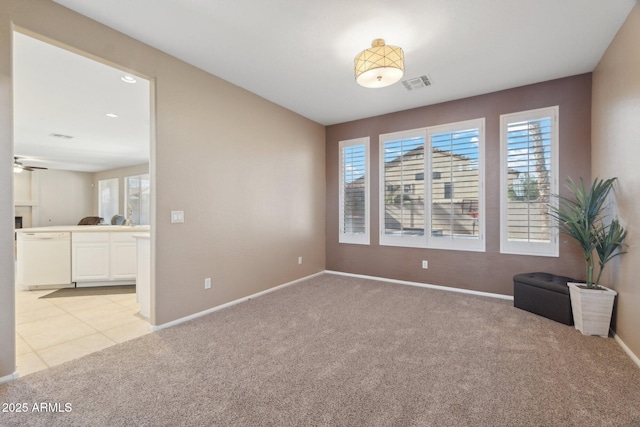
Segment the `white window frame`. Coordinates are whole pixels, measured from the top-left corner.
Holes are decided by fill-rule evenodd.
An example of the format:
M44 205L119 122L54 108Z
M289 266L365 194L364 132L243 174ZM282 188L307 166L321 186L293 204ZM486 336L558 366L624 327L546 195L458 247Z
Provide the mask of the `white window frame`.
M485 237L485 161L485 117L453 123L379 135L379 171L380 176L379 195L379 225L380 245L422 248L484 252L486 248ZM473 239L465 238L453 238L449 236L432 236L431 219L431 211L432 201L431 192L433 177L431 135L454 131L475 128L479 128L478 155L478 226L480 231L478 237ZM406 138L424 137L425 150L423 170L424 174L424 235L419 236L403 235L391 235L385 233L385 192L386 188L385 175L385 142Z
M131 179L136 179L140 182L145 179L150 183L150 174L148 173L135 175L124 177L124 206L123 213L126 219L132 220L131 215L132 215L130 203L130 187L129 183ZM148 219L148 221L142 221L139 223L134 222L134 225L149 225L150 221L150 205L149 208L146 212L138 212L138 216ZM150 197L150 188L148 196ZM142 205L142 202L139 204Z
M120 197L119 193L120 183L119 178L109 178L98 181L98 215L103 218L103 219L106 224L110 224L111 220L114 215L120 214ZM108 187L112 192L109 206L105 206L102 193ZM112 208L115 208L115 212L111 212Z
M380 245L425 248L426 244L425 236L411 235L394 235L386 234L385 229L386 208L385 203L386 182L385 177L385 142L401 139L422 138L426 142L426 128L415 129L379 135L379 160L380 164L379 169L379 225ZM426 197L422 197L425 201L424 208L426 213ZM426 162L421 170L424 172ZM427 157L425 153L425 163ZM427 184L425 179L425 189ZM425 225L425 235L426 233L426 223Z
M437 134L460 131L474 128L478 128L478 212L477 225L479 232L477 238L462 238L464 237L453 238L449 236L432 236L431 217L431 208L427 212L427 227L426 234L429 248L482 252L486 251L485 230L485 152L485 118L480 118L443 125L435 126L427 128L428 158L429 165L432 165L432 158L433 150L431 146L432 135ZM429 176L428 184L428 188L432 188L433 173L424 174ZM432 206L431 190L426 198L428 206ZM455 186L451 180L452 186L452 197L455 190Z
M370 243L370 137L363 137L339 142L339 232L339 243L369 245ZM365 192L364 196L365 220L364 219L365 229L364 233L358 233L346 232L344 228L345 178L343 171L343 161L344 149L348 147L358 146L360 145L364 147L365 164L364 167L364 178Z
M553 257L559 257L559 250L558 231L555 220L551 216L549 225L550 231L550 242L531 242L508 240L508 212L509 198L508 187L509 183L508 172L508 140L507 131L508 123L551 117L552 125L550 147L550 169L550 195L558 194L559 162L559 106L545 108L500 115L500 233L500 253L510 254ZM550 196L550 204L557 204L557 198Z

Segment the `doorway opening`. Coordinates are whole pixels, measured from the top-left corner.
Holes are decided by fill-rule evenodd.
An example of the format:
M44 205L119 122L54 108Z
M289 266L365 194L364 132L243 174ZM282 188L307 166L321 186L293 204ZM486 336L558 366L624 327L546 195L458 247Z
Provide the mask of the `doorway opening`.
M16 216L21 218L21 227L16 234L16 326L17 370L21 376L67 361L149 332L150 298L145 294L141 307L137 278L139 265L137 257L139 237L146 237L147 246L153 221L154 175L152 154L152 81L130 70L110 65L18 31L13 32L14 150L14 201ZM47 277L49 270L42 262L34 275L32 261L47 248L34 238L49 231L65 235L56 241L56 252L69 252L63 267L55 266L56 275ZM102 210L102 198L108 195L99 189L102 181L111 181L109 212ZM77 225L86 217L102 218L97 225L87 227ZM30 230L29 239L21 239L26 233ZM143 268L151 269L148 259ZM151 277L149 270L141 276Z

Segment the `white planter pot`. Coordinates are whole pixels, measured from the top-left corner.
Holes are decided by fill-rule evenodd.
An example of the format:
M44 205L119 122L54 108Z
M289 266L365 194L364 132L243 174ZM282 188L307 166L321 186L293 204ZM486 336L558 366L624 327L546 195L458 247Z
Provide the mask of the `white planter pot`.
M608 337L614 301L617 292L606 287L600 286L601 289L587 289L579 286L584 286L584 283L572 283L568 283L575 326L583 335L595 335L604 337Z

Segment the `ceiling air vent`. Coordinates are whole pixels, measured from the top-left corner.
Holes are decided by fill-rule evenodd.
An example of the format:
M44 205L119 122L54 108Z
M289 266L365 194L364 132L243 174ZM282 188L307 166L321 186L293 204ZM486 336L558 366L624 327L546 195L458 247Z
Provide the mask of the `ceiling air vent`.
M427 75L425 75L418 77L409 79L402 81L405 88L410 91L419 89L424 88L431 85L431 81Z
M68 140L74 138L73 136L63 134L55 133L51 133L50 136L55 138L66 139Z

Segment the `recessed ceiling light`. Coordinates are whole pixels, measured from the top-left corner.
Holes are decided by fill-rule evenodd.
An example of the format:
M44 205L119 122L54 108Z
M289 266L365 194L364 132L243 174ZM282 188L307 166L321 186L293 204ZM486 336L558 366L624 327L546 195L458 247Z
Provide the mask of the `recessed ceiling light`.
M136 83L136 79L129 75L124 75L126 76L121 77L121 79L123 82L133 84L131 83Z
M112 118L117 118L118 116L117 114L113 113L107 113L106 116Z
M67 140L75 138L73 136L64 134L56 133L50 133L49 135L52 137L56 138L67 139Z

